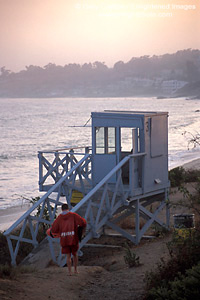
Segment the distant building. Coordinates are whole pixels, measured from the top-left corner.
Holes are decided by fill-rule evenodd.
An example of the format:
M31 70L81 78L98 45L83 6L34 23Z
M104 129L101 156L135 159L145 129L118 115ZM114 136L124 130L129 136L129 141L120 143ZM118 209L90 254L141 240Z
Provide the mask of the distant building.
M179 89L186 85L189 82L184 81L172 80L166 80L162 82L161 86L163 94L167 95L171 95L177 91Z

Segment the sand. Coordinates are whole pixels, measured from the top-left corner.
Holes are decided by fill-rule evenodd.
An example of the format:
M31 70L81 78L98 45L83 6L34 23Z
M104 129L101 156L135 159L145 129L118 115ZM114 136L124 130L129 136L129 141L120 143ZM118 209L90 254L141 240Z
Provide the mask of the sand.
M30 205L28 204L21 206L10 207L6 209L1 209L0 212L0 231L3 231L7 229L16 221L30 208Z
M187 170L191 169L196 170L200 169L200 159L196 159L194 160L190 161L192 162L185 163L182 167L186 170Z

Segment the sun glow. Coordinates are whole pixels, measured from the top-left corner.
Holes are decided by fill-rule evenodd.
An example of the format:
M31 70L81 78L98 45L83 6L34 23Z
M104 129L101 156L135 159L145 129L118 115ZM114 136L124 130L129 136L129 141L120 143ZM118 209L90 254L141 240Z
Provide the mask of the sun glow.
M111 65L119 60L128 60L135 56L161 54L175 51L186 48L200 48L199 32L200 30L199 1L195 0L178 0L175 4L183 7L174 7L176 0L152 0L152 2L145 0L41 0L28 1L24 0L0 0L0 16L1 20L0 35L1 48L0 61L0 65L6 65L12 69L21 68L25 65L33 64L42 65L52 62L57 64L93 62L97 60L104 61L107 65Z

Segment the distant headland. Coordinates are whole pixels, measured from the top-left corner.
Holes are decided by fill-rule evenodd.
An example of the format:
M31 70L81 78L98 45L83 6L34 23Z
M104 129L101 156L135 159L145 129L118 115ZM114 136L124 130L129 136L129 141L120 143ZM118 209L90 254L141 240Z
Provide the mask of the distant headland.
M156 97L160 98L171 97L178 97L195 98L200 99L200 50L188 49L179 51L173 54L166 54L158 56L149 56L133 57L129 62L117 61L111 69L102 62L86 63L82 65L73 63L62 66L50 63L43 67L31 65L25 67L27 68L16 73L8 70L3 65L0 69L0 98L31 98L35 97L39 98L58 97Z

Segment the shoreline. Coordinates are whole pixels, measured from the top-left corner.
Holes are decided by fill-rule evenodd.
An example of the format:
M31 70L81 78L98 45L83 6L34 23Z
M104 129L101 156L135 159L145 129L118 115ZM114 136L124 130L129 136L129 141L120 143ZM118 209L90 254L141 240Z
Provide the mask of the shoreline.
M31 207L31 204L25 204L23 205L15 206L2 209L0 207L0 231L2 231L2 232L6 230L16 221ZM179 167L183 167L185 170L194 169L200 169L200 158L199 158L191 161L183 164L184 165L179 165Z
M0 231L4 231L8 229L11 225L21 217L31 206L30 204L25 204L22 206L23 205L8 207L9 208L0 209Z

